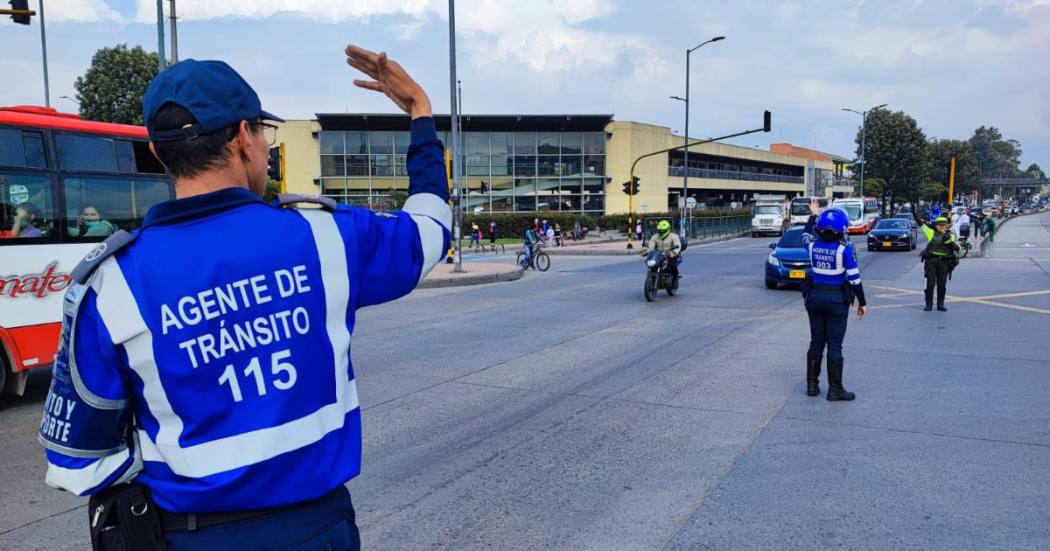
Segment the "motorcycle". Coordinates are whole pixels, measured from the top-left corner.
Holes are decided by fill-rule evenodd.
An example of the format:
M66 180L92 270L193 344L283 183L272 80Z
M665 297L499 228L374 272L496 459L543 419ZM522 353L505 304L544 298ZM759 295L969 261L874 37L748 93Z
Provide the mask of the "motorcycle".
M674 296L678 288L679 282L679 277L673 274L670 268L670 263L672 260L659 250L654 250L647 253L645 258L645 262L648 268L644 286L644 295L647 301L652 302L660 289L666 290L669 296Z

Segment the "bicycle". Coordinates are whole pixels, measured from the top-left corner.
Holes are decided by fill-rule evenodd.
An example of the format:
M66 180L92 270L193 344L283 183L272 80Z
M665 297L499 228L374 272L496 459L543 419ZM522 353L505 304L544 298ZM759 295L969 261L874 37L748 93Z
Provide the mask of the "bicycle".
M516 264L523 269L533 268L539 271L544 272L548 270L550 266L550 258L548 254L539 249L542 247L537 247L536 249L526 262L523 252L519 251L516 258Z
M960 247L959 258L966 258L970 251L973 245L968 240L969 228L967 224L960 227L960 234L958 240Z

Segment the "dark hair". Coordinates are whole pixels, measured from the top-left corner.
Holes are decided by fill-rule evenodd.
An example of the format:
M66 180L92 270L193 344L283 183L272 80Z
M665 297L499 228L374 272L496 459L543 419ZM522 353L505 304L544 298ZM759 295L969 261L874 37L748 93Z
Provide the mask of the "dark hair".
M842 234L834 229L826 228L817 230L817 232L823 241L828 242L836 242L842 240Z
M42 212L40 208L33 204L28 202L26 202L15 206L16 209L20 208L24 210L28 214L36 218L42 218Z
M175 177L192 177L207 170L226 167L227 162L228 144L236 136L240 123L210 133L202 134L193 139L184 139L172 141L154 142L158 158ZM181 128L186 125L198 123L196 119L188 110L174 103L167 103L158 110L153 127L157 130L165 130Z

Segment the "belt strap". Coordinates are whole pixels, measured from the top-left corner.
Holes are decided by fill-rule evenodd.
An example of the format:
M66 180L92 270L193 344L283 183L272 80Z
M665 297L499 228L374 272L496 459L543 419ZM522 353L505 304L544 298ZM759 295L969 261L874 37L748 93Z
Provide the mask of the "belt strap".
M335 497L338 493L346 492L345 487L340 486L321 497L311 500L269 508L253 510L209 513L173 513L157 507L162 528L165 532L188 531L193 531L211 526L242 521L260 517L268 514L285 511L307 506Z
M821 285L813 285L812 289L816 290L833 291L839 292L842 291L842 286L837 286Z

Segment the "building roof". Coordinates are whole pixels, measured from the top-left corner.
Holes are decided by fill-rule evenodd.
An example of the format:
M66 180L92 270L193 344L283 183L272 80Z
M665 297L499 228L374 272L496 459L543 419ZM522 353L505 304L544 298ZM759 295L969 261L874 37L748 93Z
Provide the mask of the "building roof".
M837 155L807 148L797 146L787 143L777 143L769 145L770 152L781 154L805 158L843 163L851 163L852 159L845 158Z
M468 114L462 116L462 131L478 132L489 131L521 132L532 131L576 131L591 132L604 131L605 127L613 118L612 114L596 115L567 114L563 115L486 115ZM347 131L405 131L408 127L409 116L405 114L352 114L346 113L326 114L320 113L316 115L322 130ZM449 115L434 115L438 131L449 131L451 127Z

